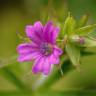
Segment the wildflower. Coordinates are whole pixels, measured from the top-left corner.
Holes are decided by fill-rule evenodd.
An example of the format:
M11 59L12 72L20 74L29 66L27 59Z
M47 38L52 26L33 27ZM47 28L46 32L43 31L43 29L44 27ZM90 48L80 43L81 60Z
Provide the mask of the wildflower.
M18 53L20 54L18 58L18 61L21 62L30 61L34 60L33 68L32 69L33 73L37 73L41 72L45 74L45 75L49 74L50 70L51 72L52 64L59 64L59 57L62 53L62 50L58 47L57 47L56 43L56 39L58 35L59 31L59 28L54 26L52 22L50 20L44 27L39 21L37 22L33 25L29 25L25 27L27 28L25 29L27 37L32 41L30 43L26 43L20 44L17 48Z

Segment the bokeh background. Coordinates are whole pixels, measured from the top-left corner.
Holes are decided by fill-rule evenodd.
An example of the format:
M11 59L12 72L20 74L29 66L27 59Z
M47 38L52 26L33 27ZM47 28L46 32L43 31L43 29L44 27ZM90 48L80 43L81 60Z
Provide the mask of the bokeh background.
M48 15L53 19L55 19L60 22L64 22L65 19L67 15L67 12L70 11L73 16L77 19L77 22L85 13L89 14L89 19L88 24L96 23L96 0L0 0L0 96L6 95L7 96L29 96L28 93L32 96L36 95L37 96L47 96L51 95L60 96L71 96L71 95L72 94L76 94L72 96L80 96L85 95L83 96L89 96L89 94L88 92L93 92L95 96L96 96L95 91L96 93L96 56L95 54L90 56L82 57L81 60L82 64L80 66L82 70L82 72L81 73L76 70L77 69L71 70L69 70L70 68L65 67L66 74L63 75L65 76L54 76L50 79L47 80L47 77L42 75L35 75L31 73L32 64L31 62L19 64L16 60L17 56L16 49L17 45L22 41L17 35L17 31L18 32L24 37L26 37L25 32L24 34L25 26L28 24L32 24L36 21L40 20L44 25L48 17ZM96 48L90 48L92 49L87 49L96 53ZM40 89L43 91L37 91L38 87L42 87ZM43 83L46 79L48 82L44 84ZM83 92L87 93L87 95L82 94L84 93ZM93 96L92 93L90 93L91 95L90 96Z

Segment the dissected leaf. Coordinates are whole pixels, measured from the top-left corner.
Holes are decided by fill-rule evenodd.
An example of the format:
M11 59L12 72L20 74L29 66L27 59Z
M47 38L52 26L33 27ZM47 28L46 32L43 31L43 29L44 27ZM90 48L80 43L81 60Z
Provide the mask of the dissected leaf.
M92 24L94 25L90 25L83 27L79 28L76 30L75 31L78 35L82 36L86 35L92 31L96 28L96 24Z
M80 49L74 45L70 43L69 42L66 46L66 51L71 61L74 65L78 65L79 64L80 54Z

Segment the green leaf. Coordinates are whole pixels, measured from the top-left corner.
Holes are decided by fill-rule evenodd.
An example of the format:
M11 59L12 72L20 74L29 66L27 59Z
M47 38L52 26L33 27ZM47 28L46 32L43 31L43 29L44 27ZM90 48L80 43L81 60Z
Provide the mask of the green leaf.
M96 24L92 24L94 25L89 25L84 27L78 28L79 29L75 30L75 34L76 33L81 36L82 36L86 35L92 31L96 28Z
M84 14L79 22L79 26L77 27L82 27L86 25L89 17L89 14L85 14L85 16Z
M74 33L74 29L76 24L76 22L72 16L71 16L69 12L67 19L65 20L64 29L63 30L64 34L66 34L70 35Z
M80 63L79 61L80 57L80 49L71 43L68 43L66 46L66 51L71 61L74 65L76 65Z
M96 40L91 39L89 38L85 38L85 42L84 40L85 43L81 46L86 47L96 47Z

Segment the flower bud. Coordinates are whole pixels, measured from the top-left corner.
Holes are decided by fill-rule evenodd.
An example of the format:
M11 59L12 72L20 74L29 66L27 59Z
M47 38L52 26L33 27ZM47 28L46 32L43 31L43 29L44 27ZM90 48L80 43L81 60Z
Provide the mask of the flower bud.
M83 45L85 42L84 37L79 37L79 43Z
M83 37L76 35L72 37L71 40L76 43L83 45L85 42L85 41L84 37Z

